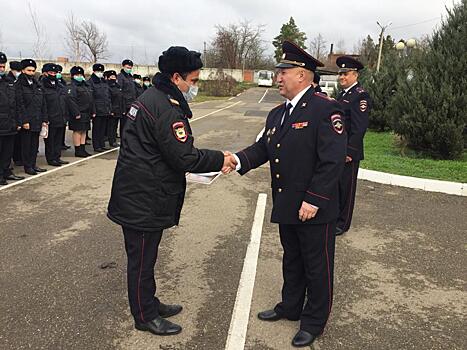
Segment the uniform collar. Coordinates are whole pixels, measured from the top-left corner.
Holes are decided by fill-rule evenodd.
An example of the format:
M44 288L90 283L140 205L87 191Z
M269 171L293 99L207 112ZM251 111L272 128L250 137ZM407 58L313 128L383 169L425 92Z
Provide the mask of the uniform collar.
M344 93L346 93L351 89L358 84L358 81L357 81L349 87L345 89L344 88Z
M301 91L291 100L287 99L286 104L286 105L290 103L292 104L292 106L290 112L291 113L294 108L298 103L300 100L304 95L312 86L312 84Z

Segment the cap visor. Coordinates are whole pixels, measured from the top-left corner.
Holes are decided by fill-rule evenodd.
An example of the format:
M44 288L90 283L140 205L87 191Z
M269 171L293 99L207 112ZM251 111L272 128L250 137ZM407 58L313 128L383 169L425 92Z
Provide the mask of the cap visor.
M298 67L298 66L288 63L279 63L274 67L277 68L293 68Z

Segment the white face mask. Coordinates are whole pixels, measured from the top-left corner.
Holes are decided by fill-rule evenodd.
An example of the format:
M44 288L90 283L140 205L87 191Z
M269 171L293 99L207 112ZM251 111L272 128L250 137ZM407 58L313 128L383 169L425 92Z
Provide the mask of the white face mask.
M189 86L189 90L187 92L183 92L182 90L182 93L187 102L191 102L197 96L198 92L198 86L189 84L184 80L188 85Z
M103 72L94 72L95 75L99 78L103 78Z
M141 80L139 79L134 79L135 83L140 84L141 82Z

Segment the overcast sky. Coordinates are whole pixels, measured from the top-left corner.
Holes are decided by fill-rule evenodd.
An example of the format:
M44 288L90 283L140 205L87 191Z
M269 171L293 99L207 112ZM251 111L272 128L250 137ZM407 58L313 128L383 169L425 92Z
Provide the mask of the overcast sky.
M35 39L32 22L28 13L28 3L31 3L47 33L49 58L68 55L64 42L65 33L64 18L72 11L79 20L93 20L108 36L110 56L106 61L119 62L125 58L132 58L136 61L154 63L162 51L172 45L181 45L202 52L204 42L208 43L214 38L216 24L226 25L249 19L252 23L265 25L264 41L268 54L273 52L272 39L279 34L280 28L292 15L299 27L310 39L321 33L329 44L340 40L344 40L347 51L351 52L357 42L369 34L376 39L379 34L378 20L382 25L392 21L392 25L386 31L396 39L416 37L431 33L440 23L445 13L445 6L452 7L453 0L370 0L340 1L330 0L324 1L300 0L203 0L189 1L173 0L169 1L147 0L81 0L77 1L61 0L1 0L0 47L9 57L31 57Z

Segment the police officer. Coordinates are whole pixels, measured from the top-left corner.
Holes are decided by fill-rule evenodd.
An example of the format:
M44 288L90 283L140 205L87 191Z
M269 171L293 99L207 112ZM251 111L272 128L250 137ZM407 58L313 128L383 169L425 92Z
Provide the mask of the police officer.
M192 113L188 104L196 88L202 63L200 53L189 50L183 47L171 47L159 57L159 72L154 79L155 85L133 103L127 115L127 121L114 176L107 216L113 221L122 226L128 260L128 293L130 308L135 321L135 329L151 332L158 335L172 335L181 332L181 327L165 319L180 312L183 306L162 304L155 295L154 267L163 230L178 224L186 190L185 172L200 172L219 171L224 166L236 168L232 162L220 151L197 149L194 145L194 139L189 123Z
M109 145L112 147L118 147L119 145L116 140L118 124L121 117L123 113L123 99L122 90L120 86L117 81L117 73L113 70L109 70L104 73L105 78L107 83L109 87L111 99L111 111L108 123L107 132L107 137L109 141Z
M56 76L59 84L59 88L65 93L67 92L67 87L66 89L67 83L65 79L64 79L62 74L63 70L63 67L58 64L56 65L58 72ZM62 142L61 149L62 151L67 150L72 147L65 143L66 135L66 126L68 122L68 116L69 115L65 114L65 125L62 132Z
M45 106L42 89L38 82L34 76L37 66L36 62L31 59L26 59L21 61L22 67L22 72L18 78L14 85L18 119L21 124L21 128L20 132L21 138L21 146L22 162L26 173L30 175L37 175L38 172L44 172L48 170L38 167L36 164L39 142L39 135L42 127L47 125L47 117L44 110Z
M144 91L151 87L152 86L150 77L146 76L144 77L143 78L143 87Z
M45 113L47 114L48 126L48 137L44 139L46 160L49 165L58 167L70 163L61 159L62 134L65 127L65 117L66 111L64 90L60 86L60 84L56 76L58 72L58 67L52 63L48 63L43 66L43 70L45 74L41 81L42 89L43 87L45 106Z
M331 310L333 290L334 234L335 223L338 213L338 180L344 166L346 143L346 135L341 117L342 113L337 102L315 91L312 86L314 71L323 64L293 43L285 40L282 46L283 54L282 59L278 65L277 80L280 94L288 100L272 109L267 118L264 134L256 143L236 154L239 174L243 175L269 161L272 180L273 206L271 221L279 224L280 239L284 250L282 300L271 310L262 311L258 315L259 319L266 321L276 321L280 319L300 320L300 329L293 338L292 345L298 347L310 345L323 331Z
M21 73L22 67L21 62L17 61L10 61L9 65L10 67L10 71L6 77L6 81L13 84L18 78ZM21 159L21 135L18 131L14 138L14 144L13 155L12 157L15 165L19 166L23 166Z
M7 56L2 52L0 52L0 185L7 185L7 180L20 180L25 178L23 177L14 175L10 168L10 164L13 153L14 141L19 125L16 119L15 93L13 85L14 81L9 80L6 71Z
M97 63L93 65L93 73L89 79L88 83L92 91L96 110L95 116L92 120L92 142L94 151L99 153L110 149L105 146L105 140L107 125L111 112L111 98L108 84L106 82L103 76L105 69L104 65Z
M344 110L344 120L345 126L348 136L347 153L346 162L342 176L339 182L340 210L340 214L337 222L336 235L341 235L349 230L351 223L354 205L357 182L357 177L360 161L364 159L363 139L369 123L369 118L368 114L371 106L371 100L369 95L358 81L359 70L363 69L363 65L357 60L351 57L345 56L337 58L336 63L339 68L339 83L342 90L337 97L342 109Z
M144 91L144 90L141 84L142 84L141 75L137 74L133 74L134 81L135 85L136 93L136 97L139 97Z
M90 121L95 115L95 108L92 91L85 80L83 67L77 66L73 66L70 71L71 77L72 79L67 91L66 100L68 111L69 129L73 131L73 141L75 148L75 157L81 157L81 158L90 156L85 147L86 143L86 133L90 128Z
M327 93L322 91L322 90L319 84L321 79L319 73L317 72L315 72L312 85L315 91L315 92L319 92L323 94L327 95Z
M123 101L124 105L124 109L123 113L125 114L128 112L131 105L136 99L136 87L132 75L133 61L126 59L122 61L122 68L120 73L118 74L117 79L118 83L122 89ZM120 138L124 137L123 136L123 128L127 118L122 118L120 121Z
M6 77L8 81L14 83L17 79L21 73L21 68L22 70L21 63L22 62L16 61L11 61L9 62L10 70Z

